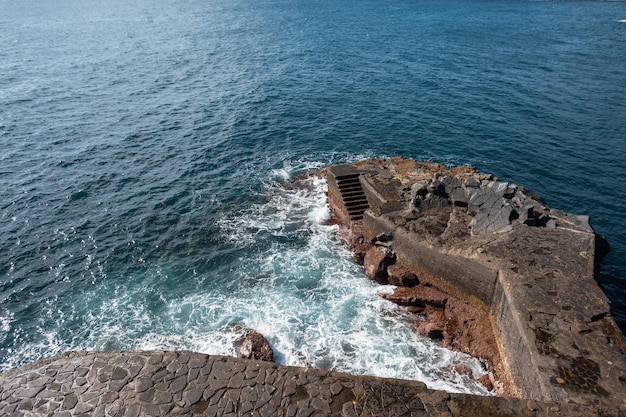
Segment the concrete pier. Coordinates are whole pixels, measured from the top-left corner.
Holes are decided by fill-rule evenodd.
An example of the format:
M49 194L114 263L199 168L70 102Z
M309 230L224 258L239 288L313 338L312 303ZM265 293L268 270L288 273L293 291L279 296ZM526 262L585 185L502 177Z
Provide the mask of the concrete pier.
M396 158L389 160L364 160L353 165L358 171L370 208L364 212L361 227L363 240L380 246L388 260L374 265L378 269L400 261L417 275L429 276L428 287L453 295L490 313L502 365L510 376L513 394L524 399L626 409L626 340L609 313L609 301L594 280L602 238L594 233L585 216L575 216L547 207L542 200L528 189L500 181L471 167L448 168L442 165ZM450 326L459 334L458 327L463 326L464 318L452 317L443 306L440 313L443 335ZM333 202L333 186L329 183L329 203ZM328 182L333 183L333 167L329 167ZM467 350L477 338L469 335ZM420 298L416 289L410 299ZM341 211L341 206L333 206L333 211Z
M481 416L541 417L554 416L581 417L598 415L598 409L571 404L560 404L505 398L473 396L429 390L420 382L356 376L308 368L286 367L267 362L186 352L141 351L111 352L71 352L0 374L0 416L115 417L162 416L265 416L337 416L442 417ZM617 410L605 410L603 415L618 416Z

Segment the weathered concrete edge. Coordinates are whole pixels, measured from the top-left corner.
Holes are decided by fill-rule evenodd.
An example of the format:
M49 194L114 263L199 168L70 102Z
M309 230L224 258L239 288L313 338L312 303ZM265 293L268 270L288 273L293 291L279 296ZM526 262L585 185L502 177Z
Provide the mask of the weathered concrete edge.
M490 309L496 332L496 338L503 362L520 397L559 402L570 402L569 394L548 379L537 377L540 370L545 368L544 358L533 354L535 350L535 336L529 333L528 314L523 303L519 303L512 288L519 287L519 278L511 275L511 271L501 261L487 257L480 259L464 256L458 256L445 247L434 247L393 222L394 212L379 216L370 211L365 211L363 218L363 231L365 239L369 240L380 234L392 234L394 252L399 259L408 263L427 273L439 278L442 288L469 300L474 300ZM596 236L591 234L584 277L593 277L595 264L594 251ZM604 294L598 294L598 298L605 299Z
M401 227L397 226L388 218L376 216L366 211L363 217L364 238L368 240L381 233L393 232L393 250L400 259L436 277L448 277L447 283L442 280L441 285L449 284L447 290L451 290L465 298L474 298L485 306L491 306L492 301L498 275L498 269L496 265L490 265L480 261L458 256L446 252L441 248L434 248L421 242L418 237Z
M1 393L12 395L6 391L6 386L17 377L28 377L32 373L56 362L63 364L89 357L94 357L94 364L99 362L101 367L114 362L120 357L154 357L157 361L149 361L154 365L161 361L163 369L170 367L172 358L182 361L186 357L205 357L207 361L213 360L231 365L230 378L234 377L238 369L265 369L268 376L272 370L280 370L279 374L302 375L302 381L312 381L332 391L331 385L338 382L346 386L353 386L352 390L356 395L341 412L322 412L318 409L312 410L321 415L352 415L352 410L363 410L367 404L369 415L377 415L400 416L388 404L417 399L424 412L419 415L430 416L446 416L458 417L466 415L552 416L593 416L597 415L616 416L623 415L620 410L601 410L591 407L573 404L553 403L512 398L487 397L464 394L456 394L427 389L422 382L366 376L357 376L333 371L294 367L253 360L211 355L182 351L171 352L165 351L87 351L83 352L68 352L32 363L0 374ZM298 403L299 408L309 407L294 399L284 397L284 407ZM146 376L140 372L128 382L132 388L136 380ZM259 383L262 391L267 383L268 390L272 383L264 381ZM208 380L202 383L202 387L212 391ZM191 410L183 413L171 413L168 415L192 415ZM106 393L105 384L101 384L102 395ZM389 402L383 400L384 395L390 398ZM238 389L228 386L226 391ZM253 415L252 411L239 415ZM136 393L137 401L141 401L140 396ZM137 415L149 415L142 412ZM310 407L315 408L312 401Z
M551 387L546 386L543 378L537 378L536 372L529 372L523 364L534 364L533 369L538 369L538 364L535 363L529 344L533 342L523 334L524 323L520 312L515 310L510 302L512 295L510 294L506 271L499 271L499 278L496 282L494 293L490 305L500 343L500 348L503 353L502 358L509 373L516 384L519 395L524 398L551 398L553 394Z

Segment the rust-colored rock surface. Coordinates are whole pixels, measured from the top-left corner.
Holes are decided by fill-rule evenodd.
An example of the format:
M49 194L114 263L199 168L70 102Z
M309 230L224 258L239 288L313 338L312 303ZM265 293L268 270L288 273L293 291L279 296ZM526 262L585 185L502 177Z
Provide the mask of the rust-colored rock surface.
M378 246L373 246L365 252L364 263L365 275L369 278L379 283L384 284L388 284L388 275L387 268L395 262L395 255L393 252L386 248Z
M262 360L260 361L274 362L274 354L269 342L262 334L252 330L247 329L241 339L236 341L236 346L237 356L240 358Z

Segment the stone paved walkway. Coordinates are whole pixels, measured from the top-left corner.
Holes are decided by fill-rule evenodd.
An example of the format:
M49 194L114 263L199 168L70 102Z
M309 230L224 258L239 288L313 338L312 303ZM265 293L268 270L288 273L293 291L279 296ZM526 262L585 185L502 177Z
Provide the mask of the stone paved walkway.
M134 351L130 352L71 352L0 374L0 416L57 416L61 417L98 416L136 417L141 416L306 416L434 416L441 417L506 415L511 416L565 416L622 415L619 410L597 410L569 404L552 404L525 400L452 394L428 389L420 382L354 376L322 370L281 366L272 363L186 352Z

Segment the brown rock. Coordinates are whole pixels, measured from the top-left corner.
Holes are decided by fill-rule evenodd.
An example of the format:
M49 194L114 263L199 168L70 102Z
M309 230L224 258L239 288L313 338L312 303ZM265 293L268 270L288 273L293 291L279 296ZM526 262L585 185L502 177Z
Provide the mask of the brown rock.
M274 362L273 351L267 339L261 334L255 331L250 331L236 342L236 346L237 356L241 358L261 360L270 362Z
M417 307L434 306L443 309L449 297L449 295L433 287L420 285L413 287L398 287L390 294L381 294L382 297L399 305L406 306Z
M418 333L437 341L444 341L444 333L446 325L446 320L445 315L442 309L432 307L431 305L427 307L423 320L418 323L416 330Z
M384 284L388 284L388 275L387 268L396 262L395 254L386 248L377 246L372 246L366 253L364 259L365 275L369 278L379 283Z
M471 377L473 377L473 372L471 368L467 365L463 364L456 364L452 367L457 374L466 376Z
M484 386L488 391L492 391L494 388L493 382L492 382L489 374L485 374L477 379L477 383L478 382Z
M419 284L419 280L416 274L400 264L396 263L387 267L388 279L389 284L398 286L403 287L413 287Z

